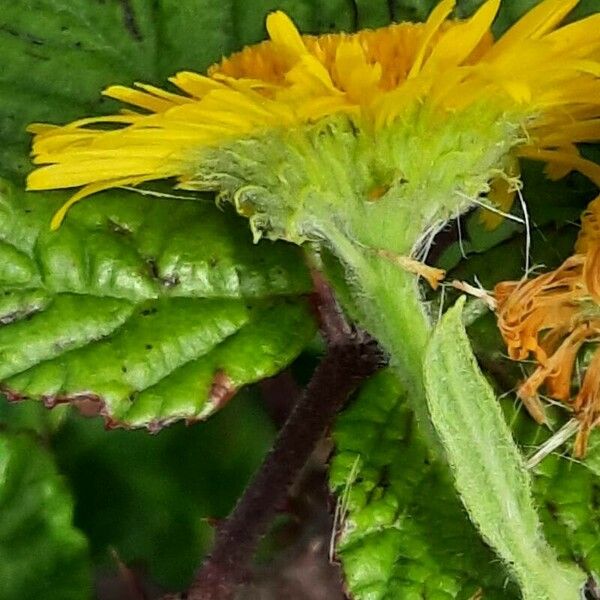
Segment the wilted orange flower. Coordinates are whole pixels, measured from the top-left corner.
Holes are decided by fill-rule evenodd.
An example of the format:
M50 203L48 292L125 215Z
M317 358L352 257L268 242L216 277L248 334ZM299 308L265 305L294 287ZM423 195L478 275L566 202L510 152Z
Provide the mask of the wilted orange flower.
M548 396L565 403L581 423L573 452L580 457L585 455L589 434L592 428L600 423L600 348L596 350L578 389L573 385L573 376L576 359L584 344L596 340L600 333L600 196L589 205L582 217L582 229L576 245L576 252L557 269L529 280L502 282L495 287L494 294L496 299L499 328L508 347L509 355L513 360L523 360L531 356L539 363L535 370L519 388L518 394L533 417L542 424L545 420L544 411L538 395L542 386Z

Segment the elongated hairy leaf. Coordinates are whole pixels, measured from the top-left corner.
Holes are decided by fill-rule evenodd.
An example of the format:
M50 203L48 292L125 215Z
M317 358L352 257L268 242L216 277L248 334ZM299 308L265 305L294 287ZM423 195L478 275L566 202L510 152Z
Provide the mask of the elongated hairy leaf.
M584 573L573 566L559 563L553 551L542 536L541 524L533 504L530 477L491 387L478 368L462 321L464 297L444 315L434 333L428 349L424 369L428 403L432 420L445 448L454 476L457 488L471 518L483 536L516 575L525 599L540 600L577 599L586 578Z
M509 574L479 538L464 510L445 469L430 463L425 446L403 395L402 387L392 373L386 371L372 378L363 388L351 406L338 420L335 432L336 453L332 462L331 483L337 495L336 548L353 598L386 599L397 598L470 600L480 588L485 599L510 599L520 597L517 591L508 581ZM600 478L597 467L600 445L592 439L592 446L585 462L577 463L558 453L546 457L532 473L534 499L543 524L543 532L561 560L576 562L589 573L600 573L600 552L597 542L600 531L600 516L597 509L600 492ZM516 410L510 398L502 402L507 419L526 453L533 453L550 435L530 418L523 409Z
M348 587L353 598L375 600L400 598L410 600L468 600L482 588L485 599L499 600L517 597L513 588L506 585L507 573L480 539L464 511L445 468L430 462L426 447L397 378L389 371L384 371L371 379L338 421L334 434L337 451L331 466L331 484L338 497L336 528L337 554L342 563Z

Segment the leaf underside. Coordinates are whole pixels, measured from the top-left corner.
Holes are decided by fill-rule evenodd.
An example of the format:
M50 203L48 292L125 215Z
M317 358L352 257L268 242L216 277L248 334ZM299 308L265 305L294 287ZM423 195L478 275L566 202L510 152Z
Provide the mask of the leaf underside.
M520 586L524 600L577 599L586 578L585 573L569 563L561 563L541 532L541 524L533 502L530 472L526 468L524 458L515 443L492 388L479 369L463 324L464 296L447 311L437 325L429 342L424 370L429 412L437 433L444 446L458 491L471 519L476 525L482 536L494 549L514 575Z

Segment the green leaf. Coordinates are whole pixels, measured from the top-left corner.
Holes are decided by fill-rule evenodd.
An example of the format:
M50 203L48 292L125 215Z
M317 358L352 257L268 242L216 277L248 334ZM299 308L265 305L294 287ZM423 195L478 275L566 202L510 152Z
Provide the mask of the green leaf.
M541 524L533 504L530 477L491 387L477 366L462 320L464 298L445 314L435 331L428 347L425 374L428 404L432 420L445 448L455 479L456 486L471 518L486 539L516 576L526 600L557 600L577 597L587 577L573 565L560 564L541 533Z
M469 600L479 587L483 590L485 599L507 599L519 597L513 586L505 587L506 572L479 538L463 509L445 469L430 463L425 445L419 435L399 381L390 371L384 371L367 382L351 406L339 417L334 433L337 449L332 462L331 485L338 496L337 549L353 597L358 599L411 598L428 600L440 598ZM578 563L587 573L600 572L600 549L597 543L600 532L600 515L597 508L600 495L600 437L592 436L589 454L582 464L558 453L550 454L533 472L533 493L543 525L543 532L561 560ZM552 433L535 423L522 407L515 405L513 398L506 398L501 403L505 416L525 453L531 455Z
M165 85L167 77L179 70L205 71L209 65L245 45L255 43L265 38L264 20L269 11L276 9L286 10L305 34L383 26L393 21L424 20L435 4L435 0L260 0L253 2L203 0L111 0L92 2L85 0L0 0L0 51L3 67L0 77L0 175L20 176L30 169L28 158L29 137L24 128L32 122L61 123L81 117L114 112L118 104L102 97L99 91L111 84L129 85L136 81ZM504 0L499 21L502 29L533 2L525 3L520 0ZM456 11L463 16L472 12L481 0L460 0ZM589 0L585 5L592 7L595 0Z
M600 437L597 431L592 434L588 453L583 461L575 461L570 457L571 447L566 447L545 457L534 469L533 489L539 514L543 521L545 535L562 560L578 564L588 573L600 573L600 548L597 543L600 532L600 514L598 510L598 503L600 496ZM514 434L526 454L531 457L553 432L536 424L523 407L515 404L510 397L502 402L502 408ZM547 413L556 431L564 422L564 411L549 407Z
M203 419L219 407L240 387L275 373L294 359L314 333L314 325L305 301L297 296L310 290L310 282L298 249L284 244L262 243L254 247L242 220L218 211L211 202L157 199L119 191L104 195L74 209L58 233L48 229L50 215L64 199L64 194L21 194L6 184L0 193L0 381L7 396L18 399L28 397L43 399L47 405L78 399L96 400L102 413L114 423L155 428L180 418Z
M75 497L75 524L88 536L92 559L97 570L104 573L116 570L113 555L113 549L122 561L144 573L144 578L173 591L186 589L212 539L213 527L208 520L225 517L264 456L274 436L273 423L250 388L212 419L201 426L174 425L153 437L142 431L106 431L98 420L82 418L74 412L51 440L59 469L67 477Z
M349 408L339 417L334 433L337 451L332 461L330 483L338 496L337 553L342 562L348 587L356 600L400 599L405 600L468 600L482 587L485 600L504 600L517 597L515 588L506 584L507 575L469 521L457 496L446 468L430 461L425 442L421 437L403 389L391 371L386 370L369 380Z
M3 67L0 77L0 173L14 176L29 171L28 150L29 138L24 129L31 122L63 122L81 117L114 112L118 105L100 96L101 90L111 84L131 85L136 80L165 86L167 77L179 70L188 69L203 72L209 65L245 45L263 40L266 34L264 24L266 14L277 7L286 10L304 32L321 32L327 30L353 29L358 24L350 0L329 0L323 3L312 0L258 0L254 2L242 2L206 0L110 0L94 2L87 0L0 0L0 51ZM379 0L376 4L386 8L386 2Z
M600 573L600 549L597 543L600 532L600 513L597 508L600 497L600 436L595 431L591 438L588 453L583 461L572 460L570 443L547 456L533 470L533 491L545 536L556 551L559 559L576 563L589 573ZM515 397L514 391L523 379L523 369L531 367L508 359L505 346L497 328L494 315L490 313L484 318L478 319L469 329L469 335L479 362L497 382L498 392L503 394L500 404L514 436L524 454L528 457L533 456L550 437L563 426L571 414L559 406L546 406L546 414L551 428L539 426ZM550 239L549 246L555 241Z
M73 502L49 455L30 436L1 433L0 438L0 598L7 600L17 599L22 600L85 600L91 597L91 584L87 556L87 544L83 536L72 524Z

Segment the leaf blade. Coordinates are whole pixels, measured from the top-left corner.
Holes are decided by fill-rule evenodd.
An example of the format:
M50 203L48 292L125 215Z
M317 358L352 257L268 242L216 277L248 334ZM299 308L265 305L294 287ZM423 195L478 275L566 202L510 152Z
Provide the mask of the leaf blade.
M87 555L87 544L81 533L75 529L72 522L73 512L73 502L49 455L37 445L33 439L26 435L3 433L0 438L0 598L46 598L50 600L85 600L91 597L91 583Z
M334 433L336 452L331 465L330 486L337 492L342 510L337 522L336 548L352 596L358 600L398 598L417 599L469 599L482 587L486 599L497 600L517 597L513 586L505 587L506 572L495 563L494 556L480 539L467 517L454 490L446 468L431 461L424 441L420 435L401 384L391 370L385 370L368 381L350 407L339 417Z
M478 368L462 320L463 299L445 314L433 335L428 348L424 374L431 417L445 447L460 495L472 519L485 538L514 573L522 589L524 598L543 599L576 598L587 577L575 567L559 563L554 552L541 534L541 524L533 504L530 478L491 388Z
M160 199L124 192L107 193L86 205L75 207L58 233L48 230L48 219L64 194L22 194L6 184L0 192L0 251L7 259L0 287L0 383L9 398L39 398L50 406L67 401L92 400L112 425L156 428L181 418L196 420L210 415L241 387L275 373L297 356L316 330L304 296L310 289L310 280L299 249L287 244L252 244L244 223L231 213L225 214L203 201ZM225 377L228 390L215 393L212 387Z

